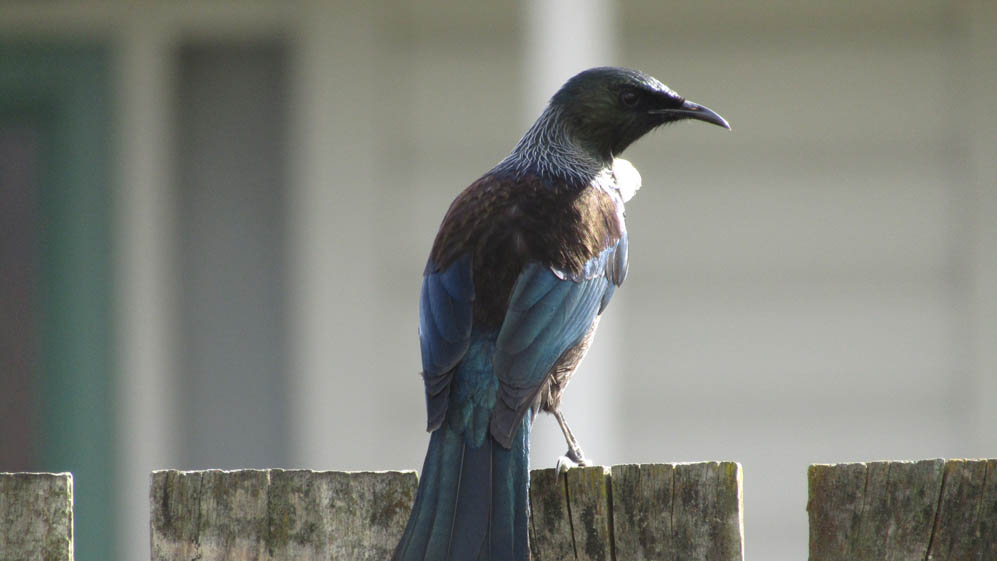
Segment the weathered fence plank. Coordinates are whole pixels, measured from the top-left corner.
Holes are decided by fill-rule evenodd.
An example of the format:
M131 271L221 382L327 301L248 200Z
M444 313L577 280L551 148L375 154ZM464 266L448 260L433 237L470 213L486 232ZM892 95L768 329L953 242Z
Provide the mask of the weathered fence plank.
M743 514L741 488L742 478L740 464L729 462L706 462L678 466L674 473L674 494L671 550L679 553L673 558L679 561L687 559L720 560L743 559Z
M0 559L24 561L73 561L73 479L70 473L0 473Z
M153 472L150 493L153 561L224 560L386 560L402 531L414 498L416 479L415 472L337 472L289 471L274 470L207 471L184 472L169 470Z
M946 462L941 497L928 559L933 560L963 559L980 561L997 560L997 478L997 459L984 460L951 460Z
M371 472L355 473L269 470L182 472L170 470L153 473L151 493L153 561L245 559L250 560L387 560L398 540L412 504L417 482L414 472ZM714 462L701 464L602 466L571 469L559 478L552 469L531 472L531 547L534 561L603 561L622 560L742 561L740 465ZM643 496L647 490L657 490L655 496Z
M272 472L270 532L272 552L287 551L287 559L308 560L353 559L388 559L401 535L413 501L417 482L415 472L342 472L276 471Z
M567 500L567 489L564 476L558 477L554 469L545 469L531 471L530 499L531 509L531 552L534 560L552 559L576 559L575 546Z
M575 545L576 560L581 561L601 561L610 559L613 547L610 510L612 506L610 499L609 480L610 470L601 465L571 469L565 473L568 505Z
M190 560L196 558L199 538L201 480L204 472L181 472L173 470L153 473L150 491L152 542L152 559Z
M810 561L950 560L987 561L997 559L997 483L993 477L996 460L946 460L937 459L912 462L879 462L810 466L808 473L809 497L807 508L810 520Z
M705 462L689 464L622 465L613 467L613 488L616 558L622 560L743 560L743 530L742 475L740 464L733 462Z
M674 558L671 551L674 474L676 467L670 464L631 465L612 466L614 514L614 534L617 559L638 561L669 560Z

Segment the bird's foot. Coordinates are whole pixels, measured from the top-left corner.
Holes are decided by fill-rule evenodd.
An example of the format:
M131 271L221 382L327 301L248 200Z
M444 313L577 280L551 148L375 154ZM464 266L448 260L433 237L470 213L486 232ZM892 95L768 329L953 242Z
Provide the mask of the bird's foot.
M558 477L569 469L576 467L583 467L592 465L592 462L586 458L580 448L577 449L569 448L565 455L559 457L556 462L555 469Z
M557 458L555 469L556 477L560 477L564 473L566 473L570 469L578 466L578 464L570 459L565 455Z

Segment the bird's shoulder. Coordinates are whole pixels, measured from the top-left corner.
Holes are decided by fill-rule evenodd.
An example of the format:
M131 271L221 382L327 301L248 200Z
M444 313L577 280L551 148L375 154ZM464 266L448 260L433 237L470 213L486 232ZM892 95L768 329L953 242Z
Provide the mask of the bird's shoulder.
M434 242L429 260L437 267L445 268L462 254L496 250L500 247L521 257L523 261L536 261L570 274L581 274L587 262L618 241L625 232L621 198L594 178L586 183L575 184L553 181L536 174L507 174L491 172L475 181L455 198L445 216Z

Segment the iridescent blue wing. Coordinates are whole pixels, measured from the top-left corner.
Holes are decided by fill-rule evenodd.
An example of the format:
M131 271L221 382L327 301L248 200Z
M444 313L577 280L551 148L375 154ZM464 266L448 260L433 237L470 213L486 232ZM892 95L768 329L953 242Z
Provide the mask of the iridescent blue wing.
M524 415L535 402L553 367L564 353L582 341L596 317L607 305L615 288L623 282L627 268L627 240L625 232L617 242L586 263L582 273L570 275L535 262L524 267L513 288L505 318L497 339L493 368L499 383L498 398L491 419L491 432L498 441L508 447Z
M422 286L419 310L419 332L427 407L427 421L428 431L439 427L446 413L453 370L465 355L469 346L472 323L474 292L471 270L471 260L468 254L454 261L446 270L436 270L431 263L427 267Z

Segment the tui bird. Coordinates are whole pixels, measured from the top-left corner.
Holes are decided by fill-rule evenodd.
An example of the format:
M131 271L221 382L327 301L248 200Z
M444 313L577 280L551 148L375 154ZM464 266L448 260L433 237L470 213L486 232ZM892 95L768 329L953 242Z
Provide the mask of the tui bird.
M508 156L457 196L447 212L433 244L424 273L419 309L419 330L430 439L414 506L392 561L526 561L529 557L528 534L529 438L532 421L539 410L555 415L569 447L559 466L587 463L559 408L562 392L589 346L604 308L627 275L628 264L624 204L641 184L634 166L617 157L633 142L657 126L685 119L697 119L729 129L728 123L714 111L687 100L651 76L628 68L598 67L574 75L563 86Z

